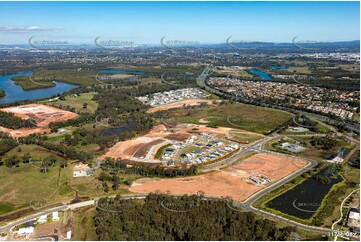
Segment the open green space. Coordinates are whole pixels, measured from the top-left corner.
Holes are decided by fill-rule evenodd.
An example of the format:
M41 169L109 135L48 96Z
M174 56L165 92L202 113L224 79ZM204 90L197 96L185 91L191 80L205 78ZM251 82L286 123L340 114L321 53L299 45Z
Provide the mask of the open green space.
M164 151L167 147L171 146L173 144L167 144L163 146L158 149L156 153L155 158L159 159L162 155Z
M74 94L68 95L64 97L64 100L56 99L53 101L44 101L40 103L44 103L43 104L52 106L68 110L72 109L77 113L94 113L98 106L97 102L92 100L94 96L97 93L93 92L89 92L91 93Z
M207 126L214 127L220 126L221 127L237 128L261 134L267 134L279 128L289 121L293 117L289 113L282 111L261 107L240 103L234 103L223 101L219 106L213 107L204 107L188 109L179 109L171 110L162 117L167 122L168 118L171 121L175 120L179 123L193 123L200 124L199 120L207 118Z
M74 213L74 218L73 222L74 232L73 240L82 241L96 241L97 239L97 235L96 235L94 227L95 227L94 223L95 207L86 207L76 210Z
M61 202L68 202L77 197L97 197L120 194L129 193L125 184L125 181L134 180L140 177L139 175L125 174L120 176L120 185L119 189L105 192L102 186L102 182L96 178L102 170L98 169L94 172L94 176L75 178L72 177L73 168L78 162L68 160L68 165L64 168L60 168L60 162L65 159L37 145L22 145L22 144L0 157L1 161L7 158L15 155L21 159L28 152L34 161L41 160L51 155L55 156L58 162L50 166L48 172L44 173L40 172L40 162L25 163L21 162L16 166L9 168L4 165L0 166L0 195L0 216L6 214L19 210L26 209L30 207L41 208L55 205Z
M352 146L347 142L337 137L330 138L326 141L331 145L328 147L323 147L316 145L311 145L314 141L315 137L303 137L292 136L292 138L288 137L273 139L269 141L265 144L265 149L277 152L294 155L297 153L293 153L291 151L285 150L278 147L277 146L282 143L286 142L298 144L306 148L307 149L296 154L301 157L307 158L319 161L324 161L328 157L333 154L338 153L339 148L343 147L346 148L351 148ZM326 139L326 137L316 137L318 139Z
M227 138L232 141L234 141L240 143L247 144L252 143L265 137L263 135L247 132L242 132L232 131Z

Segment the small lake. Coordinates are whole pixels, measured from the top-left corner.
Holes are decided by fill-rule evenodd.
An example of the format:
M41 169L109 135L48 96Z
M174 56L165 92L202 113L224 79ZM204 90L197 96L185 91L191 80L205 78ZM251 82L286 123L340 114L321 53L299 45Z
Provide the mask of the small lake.
M57 94L61 94L79 86L66 83L53 81L57 85L49 88L44 88L32 90L24 91L21 86L15 85L12 79L13 77L22 76L28 76L33 72L22 72L20 73L2 76L0 76L0 89L5 90L6 96L0 99L0 104L12 103L13 102L25 100L32 100L50 97Z
M323 199L328 193L334 184L336 184L342 181L342 178L339 176L336 177L333 170L329 167L328 167L313 176L300 184L277 197L267 203L267 207L277 210L285 214L291 215L303 219L308 219L312 217L320 206ZM327 177L331 180L329 184L323 184L319 182L317 178L319 176Z
M131 122L129 122L129 124L117 127L115 127L109 128L103 131L100 135L103 136L116 135L124 131L136 130L137 126L137 122L133 121Z
M285 66L271 66L271 69L269 69L273 71L274 70L286 70L289 68Z
M345 158L352 149L353 148L349 148L341 147L340 149L339 147L339 152L335 153L325 157L325 156L323 157L327 160L331 160L338 156L339 155L343 158Z
M262 71L258 70L254 68L250 69L250 71L251 73L256 75L260 77L261 77L262 80L270 81L271 79L271 77L266 73Z

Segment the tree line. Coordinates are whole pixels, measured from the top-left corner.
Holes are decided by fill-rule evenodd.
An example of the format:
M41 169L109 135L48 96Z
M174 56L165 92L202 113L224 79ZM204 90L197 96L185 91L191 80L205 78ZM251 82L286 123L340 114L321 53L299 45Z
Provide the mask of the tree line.
M28 119L22 119L16 116L12 113L0 111L0 125L6 128L12 129L29 128L34 127L36 126L35 122L33 122Z
M261 219L251 212L243 212L229 208L227 200L215 200L205 199L201 196L186 196L177 197L161 194L149 194L142 203L135 200L125 200L118 197L112 199L108 198L104 198L99 200L94 218L95 230L99 240L119 241L120 240L134 240L185 241L221 241L225 240L242 241L276 241L289 240L291 235L296 229L292 227L287 227L279 228L276 223L267 219Z

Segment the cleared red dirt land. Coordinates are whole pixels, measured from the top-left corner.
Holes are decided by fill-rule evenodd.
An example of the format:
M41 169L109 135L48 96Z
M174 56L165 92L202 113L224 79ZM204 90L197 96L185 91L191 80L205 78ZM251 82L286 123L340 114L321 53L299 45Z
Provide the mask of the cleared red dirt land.
M153 192L158 190L162 192L169 192L172 194L194 194L200 191L204 191L205 195L221 197L230 197L235 200L239 201L243 201L251 195L265 187L267 185L259 185L249 180L249 177L253 175L262 175L268 177L272 183L286 176L308 164L304 161L287 157L262 153L258 153L244 160L238 164L220 171L198 176L182 178L162 179L141 179L133 183L130 191L137 193L146 193Z
M24 105L11 107L0 109L0 111L12 113L16 116L25 119L30 119L36 121L38 127L30 128L23 128L15 130L6 128L0 126L0 131L6 132L10 134L13 138L24 137L34 133L41 133L50 131L49 126L48 128L49 123L54 122L59 122L78 117L78 114L67 111L57 108L41 104L30 104L28 105Z
M215 106L219 105L220 101L216 100L198 99L186 99L188 100L184 100L168 104L160 106L153 107L147 110L148 113L152 113L160 111L172 109L177 108L182 108L186 107L197 106L203 104L207 105L208 106Z

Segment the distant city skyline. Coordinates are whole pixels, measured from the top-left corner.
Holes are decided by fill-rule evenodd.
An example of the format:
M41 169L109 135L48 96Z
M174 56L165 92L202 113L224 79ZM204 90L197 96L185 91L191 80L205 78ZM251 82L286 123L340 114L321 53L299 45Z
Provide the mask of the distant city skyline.
M232 41L247 42L261 41L266 42L292 42L293 38L297 36L297 41L304 42L330 42L359 40L360 30L360 2L353 2L0 2L0 44L27 44L31 36L35 42L46 40L71 44L93 44L96 38L106 41L110 40L116 42L140 44L159 44L162 37L166 36L166 41L184 41L185 43L214 44L225 43L227 38L232 37Z

